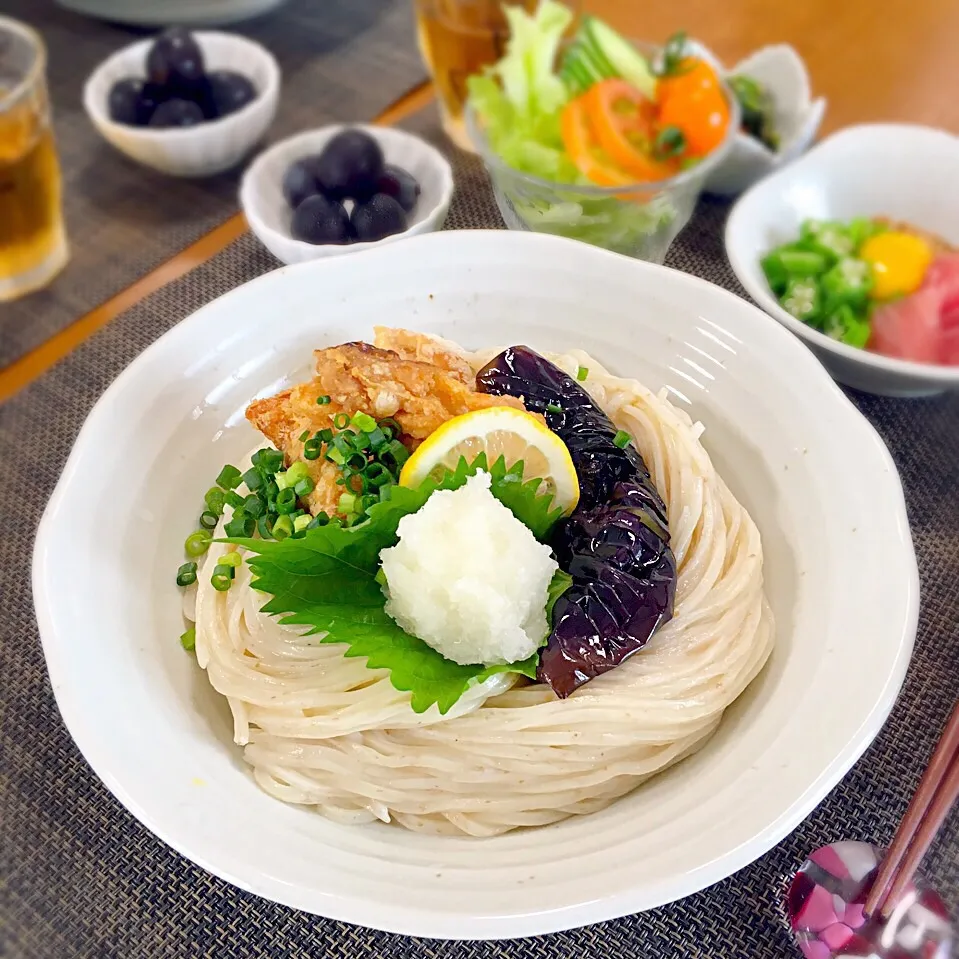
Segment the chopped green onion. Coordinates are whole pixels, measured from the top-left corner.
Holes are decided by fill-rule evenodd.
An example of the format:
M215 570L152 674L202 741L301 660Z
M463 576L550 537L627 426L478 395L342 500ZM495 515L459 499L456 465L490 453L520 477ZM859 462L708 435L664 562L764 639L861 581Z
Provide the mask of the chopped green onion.
M331 397L328 395L320 395L316 400L317 405L329 405L331 401Z
M360 502L360 513L366 513L374 505L379 501L378 495L372 494L366 494L361 497Z
M280 451L270 448L261 451L262 455L258 464L267 474L273 474L282 467L284 456Z
M363 453L357 452L353 452L348 457L344 465L344 472L352 472L354 473L361 472L367 467L367 458Z
M613 439L614 445L623 450L630 442L631 440L630 434L623 430L618 430Z
M199 521L202 528L209 530L214 530L218 522L218 515L209 510L205 510L200 514Z
M277 485L278 491L282 491L292 485L288 477L288 471L282 471L284 472L279 472L274 475L274 481Z
M549 403L546 408L548 412L556 414L564 412L561 406L554 403Z
M346 462L345 457L340 451L334 448L327 451L326 458L337 465L342 467Z
M350 425L350 415L341 412L336 414L333 418L333 425L338 430L344 430Z
M377 487L393 481L393 478L387 468L382 463L376 462L369 464L364 473L365 478L370 485Z
M305 463L301 461L295 461L285 473L286 486L295 486L297 482L309 476L309 470Z
M183 564L177 569L176 582L179 587L186 587L192 585L197 580L197 563L192 561Z
M334 434L331 429L326 428L321 430L317 435L321 441L325 443L329 443L332 441Z
M191 651L195 649L196 633L195 627L191 627L180 636L180 643L184 650Z
M261 472L255 468L251 468L244 473L242 478L249 491L254 492L262 486L265 480Z
M311 522L311 518L308 513L295 518L293 521L294 532L301 532L306 530L309 526Z
M257 518L266 511L266 507L262 498L256 494L250 494L243 502L242 509L250 516Z
M322 511L308 523L307 529L311 529L323 526L328 525L330 521L330 516L324 511Z
M309 429L306 429L300 434L299 438L299 442L303 443L308 439L311 434Z
M184 544L184 549L188 556L196 557L201 555L207 551L212 539L212 535L208 530L202 529L189 534Z
M274 524L272 532L275 539L280 540L284 539L291 535L293 531L293 521L289 515L281 515Z
M379 425L381 429L390 431L393 437L399 436L402 432L400 425L396 419L392 417L387 417L379 421Z
M391 439L391 434L383 430L381 427L377 426L374 430L368 431L367 436L370 446L373 450L377 450Z
M270 516L268 514L264 514L257 519L257 531L262 539L272 539L272 524Z
M587 379L589 371L587 367L579 366L577 370L576 379L581 382L585 381Z
M236 488L242 480L242 475L238 469L231 465L225 465L217 477L216 482L219 486L225 490L231 490Z
M217 564L214 569L211 578L211 583L217 591L225 591L229 589L235 574L234 568L228 565L223 565Z
M332 444L334 450L340 453L345 457L354 451L355 447L351 441L352 437L345 432L341 432L333 437Z
M293 488L284 488L277 494L276 506L277 512L282 515L292 513L296 507L296 494Z
M218 564L233 567L239 567L242 563L242 555L237 551L231 551L220 557Z
M405 446L398 440L391 440L381 454L381 460L387 453L391 457L396 466L397 470L404 464L409 457L409 453Z
M348 515L356 510L357 502L357 498L354 494L346 492L340 495L338 502L338 512Z
M238 537L243 538L252 536L256 528L256 519L245 512L238 510L231 521L227 523L224 529L226 536L233 538Z
M243 497L231 490L225 493L225 499L226 503L235 509L237 509L241 507L243 503Z
M371 438L370 434L364 432L359 434L353 441L353 445L355 449L364 451L370 448L371 444ZM379 432L378 427L373 428Z
M305 442L303 454L305 459L310 461L318 459L322 451L322 442L319 438L315 437Z
M294 488L294 492L297 497L306 497L314 490L315 485L312 479L307 477L298 482Z
M222 515L225 503L225 496L223 491L218 487L213 487L207 491L204 497L204 501L208 509L218 516Z
M364 433L368 433L377 428L377 423L372 417L365 413L358 411L353 416L351 420L351 424Z

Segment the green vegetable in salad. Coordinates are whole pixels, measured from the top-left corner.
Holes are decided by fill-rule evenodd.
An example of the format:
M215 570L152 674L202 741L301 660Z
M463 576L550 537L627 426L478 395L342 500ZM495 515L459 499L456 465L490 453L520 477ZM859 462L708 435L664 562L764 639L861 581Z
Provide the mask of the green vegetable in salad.
M727 77L727 81L739 103L742 117L741 124L742 130L762 143L773 152L778 151L780 144L780 137L775 126L775 102L769 90L754 78L744 75Z
M402 630L385 611L385 598L379 578L381 550L396 544L399 521L417 510L439 489L457 489L479 469L488 469L483 455L469 465L463 458L455 471L448 471L441 481L429 480L415 489L396 486L390 499L372 506L365 521L352 527L330 524L306 530L301 538L290 537L281 541L242 538L229 541L256 554L248 559L255 589L272 595L261 611L280 617L280 623L310 626L310 633L324 633L319 641L345 644L347 657L366 657L369 669L388 669L394 688L411 693L411 707L420 714L435 704L446 714L470 685L502 672L515 672L535 679L538 654L520 662L501 665L460 665L446 659L424 642ZM539 480L524 482L522 462L507 469L502 457L488 471L492 480L491 492L542 541L563 512L552 507L552 496L538 493ZM549 589L548 615L557 598L572 584L567 574L557 572Z
M574 95L584 92L600 80L618 77L625 79L651 100L655 98L656 80L645 58L630 44L604 23L593 16L585 16L575 37L564 53L559 74L569 91Z

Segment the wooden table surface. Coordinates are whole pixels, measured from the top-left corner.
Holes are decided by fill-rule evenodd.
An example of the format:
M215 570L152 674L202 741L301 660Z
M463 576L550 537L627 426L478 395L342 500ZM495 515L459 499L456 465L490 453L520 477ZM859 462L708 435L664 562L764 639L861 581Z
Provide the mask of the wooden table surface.
M759 0L586 0L585 7L632 37L658 41L681 29L708 45L729 67L762 45L785 42L794 46L805 60L810 73L813 94L827 97L828 107L822 130L826 133L862 121L906 121L938 126L959 134L959 2L952 0L798 0L787 2Z
M809 68L813 93L829 99L822 133L858 122L892 120L936 125L959 134L959 58L955 42L959 34L959 0L797 0L785 3L751 0L584 0L585 9L602 17L628 36L658 41L681 29L708 45L729 66L757 48L770 43L789 42L801 53ZM224 224L15 363L0 372L0 401L27 385L96 330L142 298L216 254L247 228L239 213ZM394 124L429 103L432 93L425 84L400 98L377 121Z

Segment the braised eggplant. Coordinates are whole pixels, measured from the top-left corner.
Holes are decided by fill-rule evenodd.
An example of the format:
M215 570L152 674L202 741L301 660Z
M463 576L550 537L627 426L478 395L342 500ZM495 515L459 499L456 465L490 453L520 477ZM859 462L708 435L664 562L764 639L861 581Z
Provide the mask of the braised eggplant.
M562 698L593 678L617 666L645 645L654 631L672 617L676 580L676 563L670 546L666 509L643 460L633 443L617 444L620 433L603 410L575 380L527 347L515 346L498 355L477 374L477 389L490 394L521 397L529 410L543 414L549 427L567 444L579 479L581 495L577 508L552 534L551 543L561 567L573 577L573 584L554 606L552 632L541 654L536 676Z

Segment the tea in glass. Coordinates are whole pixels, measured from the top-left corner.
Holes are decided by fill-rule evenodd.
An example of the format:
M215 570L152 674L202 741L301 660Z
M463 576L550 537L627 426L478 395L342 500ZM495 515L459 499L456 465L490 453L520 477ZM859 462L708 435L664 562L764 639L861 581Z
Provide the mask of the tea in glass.
M39 35L25 25L9 18L0 17L0 301L10 300L46 285L66 265L68 253L62 216L60 169L52 132L45 74L45 50Z

